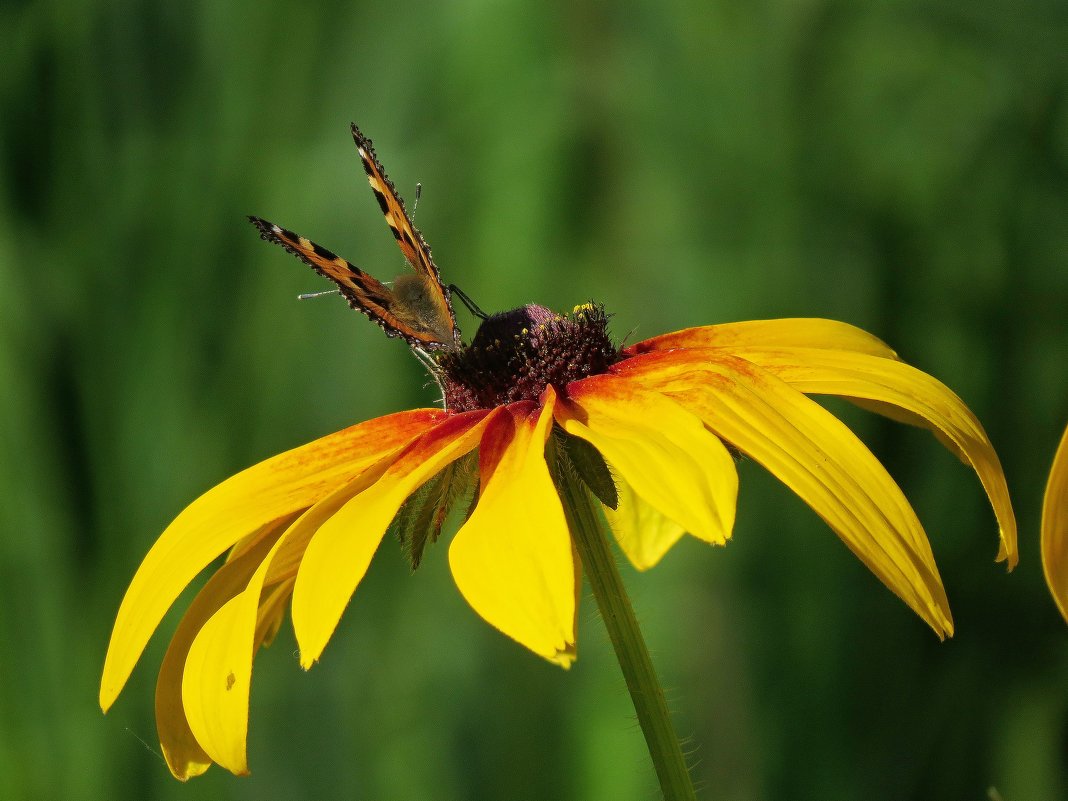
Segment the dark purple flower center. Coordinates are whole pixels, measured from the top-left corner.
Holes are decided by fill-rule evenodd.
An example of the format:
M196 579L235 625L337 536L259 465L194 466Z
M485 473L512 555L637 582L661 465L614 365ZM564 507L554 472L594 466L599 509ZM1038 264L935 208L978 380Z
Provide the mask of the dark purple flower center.
M568 315L559 315L544 307L533 304L487 317L482 323L471 343L458 351L443 353L436 358L441 371L446 410L458 412L489 408L522 400L537 400L550 383L562 395L569 382L603 372L618 359L618 352L607 332L607 316L602 306L587 303Z

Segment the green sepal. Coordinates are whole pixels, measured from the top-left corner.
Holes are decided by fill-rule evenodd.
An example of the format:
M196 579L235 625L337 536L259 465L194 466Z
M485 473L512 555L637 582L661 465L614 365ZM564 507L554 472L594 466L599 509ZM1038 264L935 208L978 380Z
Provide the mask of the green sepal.
M469 495L477 479L477 457L472 453L450 463L412 493L398 511L389 528L398 539L413 570L418 568L427 545L436 541L448 516L457 501Z
M585 440L557 429L561 449L581 479L600 502L613 510L617 508L618 496L615 482L603 457L595 447Z

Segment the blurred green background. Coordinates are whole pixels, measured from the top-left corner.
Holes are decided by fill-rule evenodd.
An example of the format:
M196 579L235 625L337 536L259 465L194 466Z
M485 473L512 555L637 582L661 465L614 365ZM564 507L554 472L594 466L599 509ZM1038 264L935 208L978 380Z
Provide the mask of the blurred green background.
M725 550L685 541L648 575L624 569L705 799L984 799L991 785L1008 801L1065 798L1068 789L1068 633L1041 581L1037 521L1046 471L1068 415L1068 8L1062 2L652 2L194 3L10 1L0 6L0 741L0 799L653 799L658 793L632 709L590 595L583 598L578 663L567 673L538 660L479 621L452 585L440 544L412 577L395 543L387 540L319 666L301 673L289 627L255 663L248 779L216 769L185 785L171 779L158 752L151 704L155 673L177 615L168 617L117 705L105 718L96 705L97 684L114 612L142 556L169 520L204 489L257 460L368 417L434 402L434 394L406 349L334 297L298 304L296 294L327 287L292 258L259 240L243 216L255 213L301 232L388 280L402 262L367 187L346 126L353 119L370 135L402 195L424 183L418 219L445 274L491 311L537 301L563 310L594 297L614 312L614 334L631 340L699 323L783 316L827 316L866 327L951 386L977 411L1003 459L1020 522L1022 563L1011 577L995 562L996 525L976 478L926 434L849 411L846 416L904 487L933 539L959 632L942 644L788 491L745 461L736 538Z

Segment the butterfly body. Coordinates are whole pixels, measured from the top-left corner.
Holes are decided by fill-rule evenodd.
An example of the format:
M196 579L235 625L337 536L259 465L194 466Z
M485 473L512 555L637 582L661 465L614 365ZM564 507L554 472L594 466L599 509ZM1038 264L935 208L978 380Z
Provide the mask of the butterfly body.
M448 288L444 286L427 244L407 213L402 200L386 175L374 152L371 142L353 123L351 130L371 188L399 247L414 272L401 275L389 286L329 250L289 230L257 217L249 217L264 239L278 244L333 282L352 307L362 312L380 325L388 336L403 337L413 349L424 352L436 350L455 351L462 345Z

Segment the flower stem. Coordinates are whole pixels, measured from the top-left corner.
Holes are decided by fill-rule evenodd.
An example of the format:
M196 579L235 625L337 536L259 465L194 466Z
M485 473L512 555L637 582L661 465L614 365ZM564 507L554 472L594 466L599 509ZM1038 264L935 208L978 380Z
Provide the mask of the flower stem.
M696 797L679 742L670 719L665 699L615 561L604 534L604 528L589 492L570 465L558 463L558 480L563 496L565 512L574 542L603 618L620 665L649 750L665 801L695 801Z

